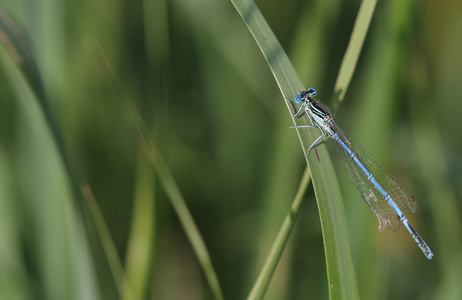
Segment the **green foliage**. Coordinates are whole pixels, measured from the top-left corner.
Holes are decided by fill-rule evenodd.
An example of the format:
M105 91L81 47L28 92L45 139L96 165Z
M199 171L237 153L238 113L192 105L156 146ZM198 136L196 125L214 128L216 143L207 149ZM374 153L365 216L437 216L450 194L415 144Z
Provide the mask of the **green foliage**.
M458 45L462 42L462 4L451 1L391 1L375 2L305 1L260 1L256 4L243 0L233 2L242 18L230 2L205 0L91 1L21 1L4 1L0 13L0 270L0 299L240 299L244 298L295 299L357 298L356 288L363 299L461 299L462 257L460 166L460 105L462 62ZM376 220L344 172L337 147L330 140L308 156L309 174L299 145L305 149L319 133L311 130L294 131L288 110L295 108L282 97L291 98L306 85L318 88L318 98L334 108L336 122L359 141L416 194L419 211L409 219L435 253L434 261L427 261L407 232L378 232ZM311 175L314 191L307 187Z

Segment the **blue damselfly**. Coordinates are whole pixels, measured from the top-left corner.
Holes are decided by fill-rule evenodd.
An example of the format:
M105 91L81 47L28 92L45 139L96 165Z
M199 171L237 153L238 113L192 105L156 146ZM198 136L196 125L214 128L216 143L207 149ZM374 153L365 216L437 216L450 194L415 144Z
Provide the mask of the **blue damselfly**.
M388 226L394 231L398 231L401 223L405 226L428 259L432 259L433 253L402 212L415 213L417 206L415 198L410 191L358 143L337 126L332 117L332 114L323 106L313 99L317 92L315 88L309 88L308 90L298 93L294 99L296 103L301 103L301 107L293 117L298 118L305 112L311 121L311 125L297 126L291 128L318 128L322 134L311 145L308 149L306 156L308 156L310 150L319 144L325 137L334 139L339 145L342 151L342 156L349 175L351 179L355 184L365 202L376 215L379 222L379 230L382 231Z

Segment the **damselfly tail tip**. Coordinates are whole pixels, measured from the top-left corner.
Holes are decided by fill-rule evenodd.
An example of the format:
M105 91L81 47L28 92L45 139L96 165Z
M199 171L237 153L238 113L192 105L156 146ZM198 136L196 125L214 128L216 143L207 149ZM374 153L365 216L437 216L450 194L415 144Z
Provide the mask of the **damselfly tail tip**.
M426 250L422 249L424 253L429 260L433 260L432 259L434 255L428 246L424 249Z

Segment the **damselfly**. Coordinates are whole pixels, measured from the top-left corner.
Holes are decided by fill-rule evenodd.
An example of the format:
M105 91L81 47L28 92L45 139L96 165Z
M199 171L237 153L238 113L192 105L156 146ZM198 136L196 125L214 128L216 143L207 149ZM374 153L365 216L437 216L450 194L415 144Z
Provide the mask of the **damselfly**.
M296 103L301 103L301 107L297 112L294 117L299 118L304 111L311 121L311 125L297 126L292 128L318 128L322 134L311 145L308 149L306 155L307 157L311 149L318 145L324 137L335 139L339 145L342 151L343 160L351 179L355 184L365 202L376 215L379 222L379 230L382 231L388 226L394 231L398 231L401 223L405 226L428 259L432 259L433 253L402 212L415 213L417 206L415 198L410 191L357 142L340 129L334 121L331 114L328 110L313 99L317 92L315 88L309 88L308 90L298 93L294 99Z

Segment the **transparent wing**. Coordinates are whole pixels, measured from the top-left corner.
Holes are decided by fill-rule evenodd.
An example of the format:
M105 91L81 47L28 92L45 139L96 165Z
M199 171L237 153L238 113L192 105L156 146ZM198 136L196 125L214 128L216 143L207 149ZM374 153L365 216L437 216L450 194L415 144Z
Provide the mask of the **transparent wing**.
M335 125L335 130L346 145L348 145L352 151L356 153L359 159L374 176L379 183L387 192L402 211L409 213L415 213L417 205L414 197L408 189L386 169L369 153L358 143ZM400 222L397 214L373 183L367 177L367 176L346 151L342 146L340 146L344 162L350 177L360 192L362 197L367 204L376 215L379 221L379 230L385 229L388 224L391 229L395 231L399 231Z
M342 152L343 161L348 172L349 176L356 186L360 193L363 199L376 216L379 223L379 230L382 231L390 224L390 228L394 230L398 230L400 225L399 221L396 217L395 219L396 213L393 212L383 196L375 186L368 180L367 176L359 166L355 163L351 157L342 146L339 146Z

